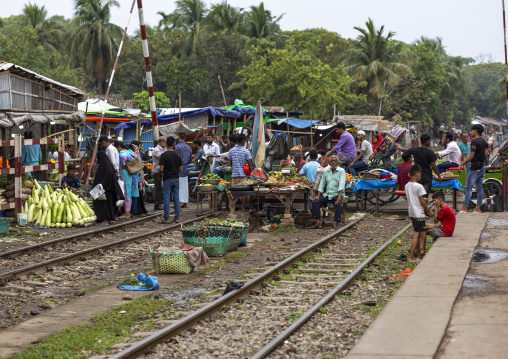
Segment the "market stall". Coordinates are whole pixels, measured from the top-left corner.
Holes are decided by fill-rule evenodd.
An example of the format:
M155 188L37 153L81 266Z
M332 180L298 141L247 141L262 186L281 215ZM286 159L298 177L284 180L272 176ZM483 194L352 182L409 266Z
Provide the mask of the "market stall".
M380 189L397 188L397 181L394 179L375 179L371 180L365 179L357 180L353 190L356 195L361 199L362 204L361 206L362 210L366 210L367 195L368 191L378 190ZM452 180L444 180L440 182L435 180L433 180L432 188L439 189L453 189L453 209L457 210L457 191L462 187L458 179L454 179ZM376 212L378 212L379 206L379 198L377 193L376 195Z
M260 211L264 204L271 203L279 203L283 205L285 214L290 214L294 203L303 203L305 210L308 210L308 189L304 188L282 189L284 188L274 188L272 189L254 190L228 191L228 198L230 213L235 213L235 207L241 198L248 197L254 202L249 208L255 208L256 202L260 204Z

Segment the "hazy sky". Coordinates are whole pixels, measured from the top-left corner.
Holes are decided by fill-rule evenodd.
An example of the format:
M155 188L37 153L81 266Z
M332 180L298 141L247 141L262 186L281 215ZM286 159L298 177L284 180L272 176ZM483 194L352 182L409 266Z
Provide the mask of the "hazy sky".
M411 42L423 35L427 37L442 37L448 54L475 58L481 54L490 54L497 61L504 61L502 14L502 0L427 0L423 1L407 0L265 0L265 7L275 15L285 14L280 23L282 30L306 29L319 27L334 31L347 38L357 37L355 26L363 26L369 17L373 19L376 26L385 25L386 30L395 31L399 40ZM160 18L156 11L171 12L175 9L174 1L144 0L145 18L149 25L156 25ZM40 5L45 5L50 16L57 14L72 17L74 0L30 0ZM132 0L120 0L121 9L115 9L112 21L124 28ZM9 6L2 6L2 12L0 16L5 17L15 14L20 14L24 3L29 0L9 1ZM234 6L247 8L260 2L251 0L231 0L228 2ZM131 20L129 30L131 34L139 25L137 14ZM207 1L208 4L219 1ZM8 0L0 0L2 4Z

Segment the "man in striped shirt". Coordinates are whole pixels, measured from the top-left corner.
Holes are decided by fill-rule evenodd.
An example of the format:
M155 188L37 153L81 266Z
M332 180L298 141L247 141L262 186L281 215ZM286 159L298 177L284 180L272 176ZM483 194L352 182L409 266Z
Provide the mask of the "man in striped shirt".
M244 186L247 178L244 172L244 164L247 163L251 172L253 168L252 160L252 156L248 150L244 148L245 144L246 138L245 134L241 134L236 136L233 141L236 141L236 146L232 148L229 152L229 158L232 163L232 186ZM242 211L245 211L246 202L247 198L243 196L242 201Z

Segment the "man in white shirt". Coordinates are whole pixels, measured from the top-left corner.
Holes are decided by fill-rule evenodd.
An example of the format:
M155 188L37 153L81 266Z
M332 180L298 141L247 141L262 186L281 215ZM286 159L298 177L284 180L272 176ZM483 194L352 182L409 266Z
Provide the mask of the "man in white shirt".
M372 144L365 140L365 131L361 130L357 132L357 138L360 143L360 152L358 156L349 164L348 168L350 169L352 176L356 176L356 171L363 168L368 170L369 159L373 152L372 148Z
M219 160L218 158L211 156L219 156L220 154L220 146L215 143L214 140L214 136L212 133L208 133L206 137L206 144L203 146L203 150L205 155L210 155L210 158L213 158L212 162L210 165L210 173L214 173L213 172Z
M113 166L117 175L119 174L119 154L117 149L111 144L110 144L109 140L107 136L101 136L99 140L99 144L103 150L104 150Z
M451 167L458 167L462 160L462 156L461 151L457 144L453 139L453 132L446 132L443 139L447 149L434 153L441 158L446 157L444 156L449 156L450 160L439 164L437 166L439 173L445 172Z

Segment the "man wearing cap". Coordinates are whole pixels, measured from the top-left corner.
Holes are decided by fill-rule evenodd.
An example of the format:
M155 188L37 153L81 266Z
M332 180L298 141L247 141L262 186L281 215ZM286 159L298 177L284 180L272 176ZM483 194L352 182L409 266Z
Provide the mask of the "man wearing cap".
M357 132L357 138L360 143L360 153L347 168L350 168L352 176L356 176L356 170L361 168L368 167L368 160L370 156L371 156L373 152L371 143L365 140L365 131L361 130Z

